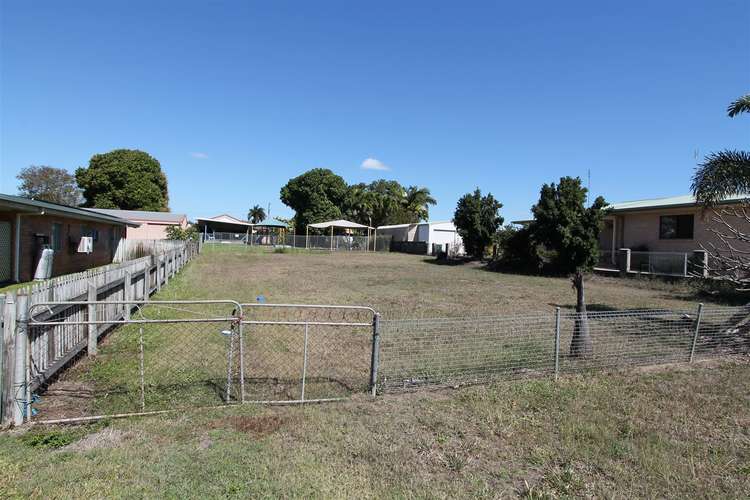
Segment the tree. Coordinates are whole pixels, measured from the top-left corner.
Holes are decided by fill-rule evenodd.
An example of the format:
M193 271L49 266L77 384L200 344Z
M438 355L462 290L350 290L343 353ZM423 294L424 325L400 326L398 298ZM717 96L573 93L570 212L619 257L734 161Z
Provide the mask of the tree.
M167 239L174 240L197 240L199 234L197 229L195 226L191 225L183 229L179 226L174 225L172 226L168 226L165 231Z
M586 356L594 352L586 314L584 283L584 274L592 269L597 262L599 250L599 234L606 204L603 197L598 197L591 206L585 207L587 189L583 187L580 178L563 177L558 184L542 185L539 202L532 209L534 219L528 227L533 241L542 245L553 252L552 267L557 271L571 276L572 283L577 292L576 309L577 314L570 350L571 356Z
M342 209L348 189L347 184L342 177L338 176L328 169L317 168L308 171L290 180L286 185L281 188L280 197L281 201L295 211L295 222L297 226L297 232L304 232L307 224L342 218Z
M486 247L492 242L494 237L504 220L498 213L502 205L489 193L485 196L481 196L481 192L478 187L473 193L468 193L461 197L458 201L453 220L457 230L463 241L466 252L476 258L482 258Z
M428 220L429 216L429 206L437 203L434 197L432 197L429 189L423 187L409 186L406 190L405 196L402 204L407 215L411 218L410 223L415 223L424 220Z
M254 205L248 212L248 220L253 224L258 224L266 219L266 212L262 207L258 205Z
M88 207L133 210L168 211L168 201L167 180L158 161L143 151L123 149L118 149L107 153L94 155L90 160L88 168L80 168L76 170L76 178L85 198L84 206Z
M76 183L75 177L66 170L49 166L32 166L21 170L16 177L21 183L19 187L19 195L28 198L73 206L77 206L82 202L81 192Z
M706 270L715 277L719 277L735 285L738 290L750 291L750 238L745 229L750 222L750 203L747 199L738 206L715 208L721 200L731 196L742 195L747 196L750 191L750 151L725 150L709 154L695 171L692 181L692 190L697 200L712 212L711 219L715 224L708 230L715 235L720 245L711 243L708 247L702 246L709 254ZM750 93L731 103L727 109L728 117L734 117L744 113L750 113Z

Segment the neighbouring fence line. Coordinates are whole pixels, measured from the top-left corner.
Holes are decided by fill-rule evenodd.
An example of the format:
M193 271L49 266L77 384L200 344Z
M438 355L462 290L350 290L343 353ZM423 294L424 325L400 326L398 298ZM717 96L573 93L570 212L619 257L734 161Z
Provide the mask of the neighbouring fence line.
M33 337L26 335L24 322L28 315L28 310L38 304L50 302L81 302L81 304L61 306L49 312L49 316L61 321L81 322L94 318L100 321L115 321L129 317L130 309L121 304L89 306L88 301L123 301L144 302L200 252L200 243L195 241L182 241L162 247L164 252L59 277L36 283L0 295L0 353L0 424L7 424L13 416L19 390L26 389L17 386L16 382L21 374L15 373L17 366L23 364L35 372L34 383L35 388L53 376L72 359L84 349L96 352L96 340L106 330L100 325L92 325L87 333L73 327L67 332L49 329ZM21 363L27 347L21 342L29 342L29 363Z
M174 251L179 253L186 242L181 240L166 240L144 239L128 239L126 238L119 241L115 254L113 258L113 263L122 263L148 256L167 254Z
M380 361L378 388L385 392L404 390L433 385L451 386L486 382L500 378L530 378L613 368L691 361L725 355L750 353L750 307L701 307L691 311L653 310L590 312L586 314L594 351L587 357L574 357L569 354L575 324L583 319L582 314L562 311L514 316L389 320L381 320Z
M390 251L392 236L388 235L367 236L359 235L311 235L310 236L289 234L282 235L270 234L222 233L210 233L204 242L208 244L246 244L252 246L261 246L284 247L313 250L334 251L370 251L385 252Z

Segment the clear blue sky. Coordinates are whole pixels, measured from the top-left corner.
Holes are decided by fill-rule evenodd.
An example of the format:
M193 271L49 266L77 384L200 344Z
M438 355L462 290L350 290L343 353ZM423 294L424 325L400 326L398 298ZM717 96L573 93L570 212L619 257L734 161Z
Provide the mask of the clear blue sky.
M697 149L701 156L713 150L750 147L750 117L726 118L728 102L750 90L750 1L731 1L515 2L335 2L79 1L1 1L0 192L16 193L16 172L33 163L73 169L86 165L91 155L117 148L141 148L159 159L168 177L171 209L195 217L226 212L244 217L250 205L271 203L272 215L292 215L279 200L279 189L288 179L314 167L329 167L351 183L384 177L429 187L439 202L430 218L450 219L458 196L478 186L501 199L506 220L527 216L542 183L591 171L592 192L617 201L688 193ZM369 165L388 165L388 172L361 168L367 158Z

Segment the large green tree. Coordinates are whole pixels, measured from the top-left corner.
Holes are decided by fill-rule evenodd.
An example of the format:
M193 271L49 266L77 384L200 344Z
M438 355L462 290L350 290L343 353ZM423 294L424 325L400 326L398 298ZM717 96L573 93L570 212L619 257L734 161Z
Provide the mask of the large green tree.
M295 211L296 230L303 233L308 224L341 218L343 214L341 208L344 204L349 187L342 177L337 175L328 169L317 168L308 171L288 181L286 185L281 188L280 197L281 201Z
M586 313L584 282L584 274L592 270L597 261L599 252L599 235L606 204L604 198L598 196L590 206L586 208L587 189L583 187L580 178L564 177L557 183L546 184L541 188L539 201L532 209L534 218L529 227L530 234L533 240L552 252L552 267L557 271L571 276L572 283L577 292L576 309L578 313L570 349L571 356L585 356L590 354L593 350Z
M83 192L86 207L134 210L168 211L168 199L167 180L158 161L147 153L139 150L119 149L107 153L94 155L90 160L88 168L80 168L76 170L76 179Z
M21 183L19 187L19 195L24 197L72 206L77 206L82 202L81 193L74 176L64 169L47 166L30 166L21 170L16 177Z
M281 190L281 201L296 211L297 230L302 232L308 223L343 217L362 224L377 226L389 224L414 223L427 219L429 215L429 206L437 203L427 188L415 186L403 187L398 181L381 179L368 184L360 183L349 186L341 177L326 169L313 169L289 181Z
M453 221L462 240L466 252L476 258L482 258L486 248L493 240L504 220L499 214L499 210L503 205L495 199L491 193L483 197L478 187L473 193L467 193L459 199L454 215Z

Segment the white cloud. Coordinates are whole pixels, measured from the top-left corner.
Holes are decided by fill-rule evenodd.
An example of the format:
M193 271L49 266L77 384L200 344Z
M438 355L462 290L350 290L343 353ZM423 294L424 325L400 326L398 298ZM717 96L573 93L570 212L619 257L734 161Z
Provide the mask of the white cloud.
M361 168L367 170L372 170L385 171L390 170L390 167L379 160L372 158L367 158L361 163Z
M199 159L207 159L209 158L208 154L201 152L191 152L190 155L191 156L194 158Z

